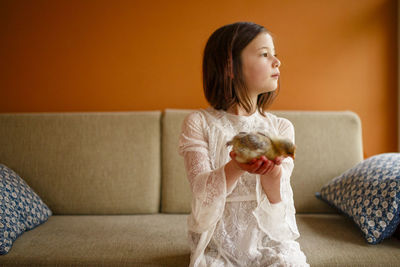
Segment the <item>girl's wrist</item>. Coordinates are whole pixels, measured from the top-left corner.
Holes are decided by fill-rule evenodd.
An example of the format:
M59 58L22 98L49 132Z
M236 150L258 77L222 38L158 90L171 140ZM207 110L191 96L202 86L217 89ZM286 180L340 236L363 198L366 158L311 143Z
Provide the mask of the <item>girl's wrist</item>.
M270 183L275 183L280 182L280 180L282 173L282 167L279 165L275 165L274 169L267 173L263 175L261 175L261 177L263 180L267 180Z
M230 188L236 181L240 176L244 174L245 171L239 168L240 167L235 165L237 164L231 160L225 165L224 169L226 178L227 188Z
M230 169L231 171L236 173L240 175L239 176L245 173L246 171L240 168L240 167L233 159L229 161L226 165L226 167Z
M279 203L281 201L280 186L280 180L276 181L272 181L274 182L266 181L261 181L262 188L268 199L271 204Z
M263 190L271 204L275 204L281 202L281 196L280 192L281 182L281 175L282 173L281 166L275 166L275 168L280 168L276 170L276 173L270 173L263 175L261 175L260 180Z

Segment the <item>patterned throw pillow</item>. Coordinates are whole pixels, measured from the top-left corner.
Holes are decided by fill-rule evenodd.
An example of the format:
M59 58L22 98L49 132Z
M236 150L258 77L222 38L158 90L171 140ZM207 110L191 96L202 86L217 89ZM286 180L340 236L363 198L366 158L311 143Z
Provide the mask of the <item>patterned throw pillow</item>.
M12 170L4 165L0 164L0 255L7 254L11 248L15 240L26 231L30 230L43 223L52 215L51 211L35 192L27 185L25 181L21 178Z
M362 231L368 243L375 244L394 234L400 221L400 153L384 153L368 158L342 174L323 186L320 193L316 193L317 198L322 199L342 212L350 217Z

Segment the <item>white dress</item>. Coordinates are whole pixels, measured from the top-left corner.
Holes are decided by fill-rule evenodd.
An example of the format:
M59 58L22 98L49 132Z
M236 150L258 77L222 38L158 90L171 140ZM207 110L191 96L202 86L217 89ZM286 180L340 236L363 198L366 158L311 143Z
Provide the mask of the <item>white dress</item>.
M290 178L294 164L292 158L286 158L282 163L281 194L282 202L271 204L262 188L259 175L247 173L241 176L232 187L227 189L224 166L230 160L229 153L231 149L225 145L235 135L240 132L259 131L287 137L294 141L294 129L292 124L286 119L267 113L263 117L258 111L249 116L240 116L231 114L221 110L210 108L193 112L186 117L182 127L179 143L179 153L184 156L185 165L192 192L192 211L188 218L188 235L191 252L190 266L309 266L306 262L306 258L299 245L295 240L300 236L296 224L292 190L290 184Z

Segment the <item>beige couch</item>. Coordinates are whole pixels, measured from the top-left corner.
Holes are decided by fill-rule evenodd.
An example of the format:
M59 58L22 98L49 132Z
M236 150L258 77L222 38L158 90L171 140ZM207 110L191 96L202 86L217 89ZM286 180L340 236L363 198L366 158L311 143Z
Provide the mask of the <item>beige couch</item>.
M41 197L54 213L46 223L20 236L8 254L0 257L0 266L46 265L53 266L188 266L189 252L186 241L186 219L190 209L191 195L184 171L182 158L177 154L177 141L183 119L190 110L166 110L162 111L132 112L0 114L0 162L15 170ZM296 141L298 148L292 182L297 213L297 222L301 236L299 240L311 266L400 266L400 240L391 238L378 245L368 245L359 231L351 221L313 196L325 183L363 159L360 119L352 112L310 112L280 111L275 113L292 121L296 131Z

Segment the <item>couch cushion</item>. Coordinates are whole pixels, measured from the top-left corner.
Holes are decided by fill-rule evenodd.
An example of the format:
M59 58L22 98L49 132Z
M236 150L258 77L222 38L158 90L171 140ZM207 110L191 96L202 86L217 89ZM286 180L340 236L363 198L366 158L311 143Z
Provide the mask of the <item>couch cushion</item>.
M295 141L297 146L295 164L291 182L294 194L294 202L298 213L321 212L336 213L336 211L328 205L315 198L315 194L324 184L353 166L363 160L361 122L357 114L349 111L277 111L273 114L289 119L293 123L295 130Z
M363 232L368 243L377 244L394 233L400 221L400 153L384 153L368 158L334 179L322 187L321 192L316 194L318 197L332 205L351 218Z
M154 214L152 215L141 215L87 216L83 215L77 216L53 216L44 224L26 233L17 240L11 250L7 255L0 257L0 266L7 266L11 265L18 266L24 265L57 266L189 266L189 250L186 235L186 215L165 215Z
M55 214L121 214L154 213L159 211L160 191L160 111L149 112L55 113L0 114L0 161L20 174L37 193Z
M322 111L271 111L276 115L287 118L295 125L295 139L297 147L296 153L295 166L291 180L294 193L294 200L297 212L321 212L338 213L333 208L315 198L315 194L324 184L359 162L363 159L360 118L354 113L346 111L336 111L332 112ZM162 120L163 124L162 161L163 165L162 190L162 211L171 213L178 212L190 212L191 194L185 173L183 159L178 154L178 139L181 129L181 125L185 117L191 110L170 110L164 112Z
M367 243L361 233L349 218L336 214L298 214L296 218L300 234L299 241L301 248L307 257L307 262L312 266L398 266L400 261L400 240L393 238L386 239L378 245L374 246Z
M189 182L186 178L186 175L183 158L178 153L178 142L180 133L182 128L182 124L184 117L192 111L190 110L176 110L168 109L164 111L162 118L162 194L161 211L167 213L189 213L191 209L191 194Z
M165 214L152 214L154 215L108 216L53 216L44 224L26 233L17 240L12 249L7 255L0 257L0 265L5 266L37 265L44 266L176 266L188 266L190 252L187 241L186 228L187 215ZM352 222L346 218L337 214L323 215L318 214L310 215L297 215L297 222L301 236L298 240L311 266L397 266L400 259L400 241L392 238L385 240L377 246L368 245Z

